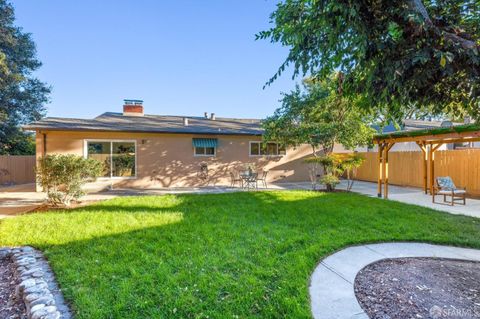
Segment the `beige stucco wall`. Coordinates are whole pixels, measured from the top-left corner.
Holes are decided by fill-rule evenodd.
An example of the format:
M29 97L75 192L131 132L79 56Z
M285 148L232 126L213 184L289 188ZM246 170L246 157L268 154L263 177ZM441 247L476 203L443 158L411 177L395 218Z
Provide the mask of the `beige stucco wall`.
M135 140L137 144L137 175L135 179L114 180L114 183L122 186L143 188L150 187L166 187L205 186L205 181L198 177L200 163L207 162L209 171L209 185L230 185L229 170L240 169L247 163L255 163L258 170L264 169L269 171L268 182L280 182L309 181L307 166L303 163L303 159L311 155L311 148L307 145L292 149L287 149L286 156L249 156L249 142L261 140L261 137L253 136L200 135L184 134L127 133L59 131L42 131L37 133L37 158L43 155L43 134L46 134L46 146L47 154L61 153L66 154L74 154L84 156L84 141L88 139L100 139ZM192 138L218 138L217 152L215 157L195 157L192 144Z

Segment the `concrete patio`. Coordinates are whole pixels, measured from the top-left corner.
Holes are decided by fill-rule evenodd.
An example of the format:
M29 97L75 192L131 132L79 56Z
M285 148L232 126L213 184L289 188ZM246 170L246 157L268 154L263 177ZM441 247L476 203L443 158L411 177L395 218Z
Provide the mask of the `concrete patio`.
M432 203L432 195L427 195L419 188L405 187L389 185L389 200L399 201L404 203L417 205L454 214L465 215L480 218L480 200L467 198L466 205L455 204L455 206L451 206L448 204L443 204L443 196L437 196L436 201L438 203ZM352 191L373 197L377 197L377 184L371 182L355 181ZM285 184L268 185L273 189L311 189L310 183L283 183ZM340 189L346 189L346 182L343 180L337 188Z

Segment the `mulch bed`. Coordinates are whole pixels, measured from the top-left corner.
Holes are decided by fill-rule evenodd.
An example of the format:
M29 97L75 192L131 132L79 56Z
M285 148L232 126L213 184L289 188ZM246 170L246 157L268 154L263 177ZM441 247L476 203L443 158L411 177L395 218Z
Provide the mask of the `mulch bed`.
M9 257L0 256L0 318L17 319L23 319L27 318L25 311L26 311L25 306L22 300L18 300L15 297L15 288L18 283L18 279L14 276L14 268L13 263Z
M371 318L382 319L431 318L435 319L446 318L476 319L480 318L480 262L435 258L399 258L382 260L367 266L358 273L355 282L355 294L361 306Z

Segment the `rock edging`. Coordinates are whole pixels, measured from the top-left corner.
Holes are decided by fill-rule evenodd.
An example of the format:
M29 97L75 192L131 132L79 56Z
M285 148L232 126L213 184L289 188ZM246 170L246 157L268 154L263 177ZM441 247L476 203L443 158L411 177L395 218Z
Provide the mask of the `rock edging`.
M19 279L19 284L17 285L15 293L17 297L25 303L27 317L30 319L71 319L72 315L55 280L53 273L42 253L28 246L23 247L11 248L0 248L0 254L10 258L13 262L15 266L15 274Z

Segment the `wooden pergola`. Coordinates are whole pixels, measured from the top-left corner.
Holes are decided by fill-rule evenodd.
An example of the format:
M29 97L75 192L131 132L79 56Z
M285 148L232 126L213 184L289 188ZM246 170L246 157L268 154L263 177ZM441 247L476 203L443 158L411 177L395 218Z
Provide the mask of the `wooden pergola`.
M389 159L389 152L396 143L411 142L415 142L419 147L423 154L423 177L425 194L433 190L435 178L435 153L443 144L465 142L475 142L480 141L480 125L474 124L465 125L443 128L409 131L402 131L378 135L374 136L374 143L378 145L378 197L382 197L382 185L383 187L383 197L388 199L389 171L388 163Z

